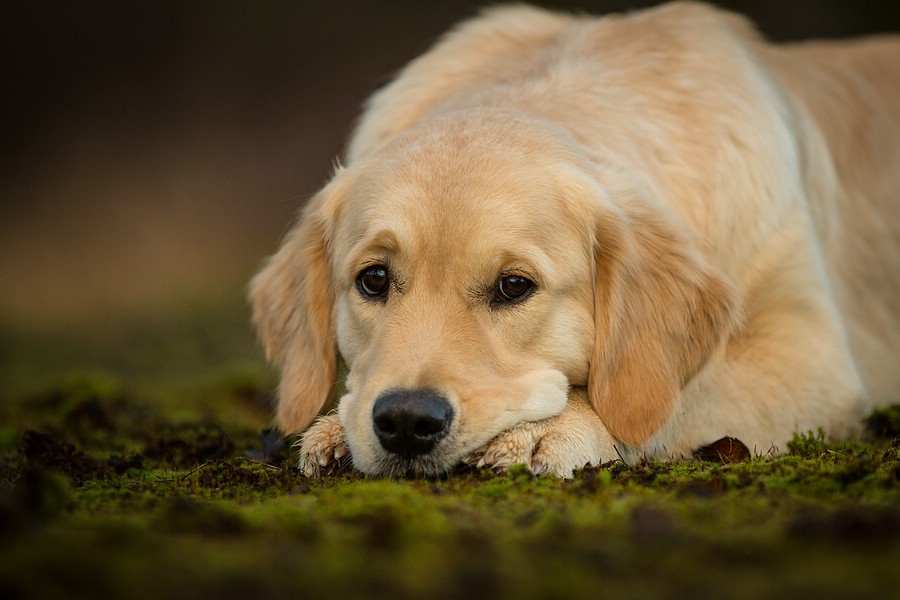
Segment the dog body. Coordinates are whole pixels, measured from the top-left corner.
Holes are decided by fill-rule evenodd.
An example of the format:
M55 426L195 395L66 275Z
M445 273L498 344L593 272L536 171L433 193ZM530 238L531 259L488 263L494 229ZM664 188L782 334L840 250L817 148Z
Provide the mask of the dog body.
M465 459L500 468L523 462L536 471L569 475L574 468L616 459L681 457L724 436L736 437L757 453L782 450L794 433L822 428L834 438L856 435L872 407L900 400L900 72L900 39L888 37L852 42L774 46L761 41L743 19L699 4L678 3L625 16L579 18L521 6L496 9L457 28L371 99L334 179L305 208L296 227L250 286L255 320L270 357L282 370L277 422L286 434L304 429L331 396L340 355L349 371L338 411L317 421L302 438L301 465L310 475L349 452L357 469L370 473L442 473Z

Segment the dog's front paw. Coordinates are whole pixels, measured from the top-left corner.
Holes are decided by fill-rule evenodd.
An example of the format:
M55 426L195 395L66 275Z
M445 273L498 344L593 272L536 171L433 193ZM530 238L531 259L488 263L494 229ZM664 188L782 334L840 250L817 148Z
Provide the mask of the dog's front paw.
M531 468L531 463L536 444L540 438L535 423L522 423L498 435L465 461L479 468L486 467L499 470L505 470L515 465L525 465Z
M575 470L591 465L597 466L613 459L615 448L607 449L590 435L584 436L572 436L565 431L556 430L552 428L545 432L537 444L531 460L530 469L535 474L551 474L568 479L572 477Z
M551 474L569 479L575 470L589 465L598 465L617 459L619 455L614 440L604 425L586 402L574 397L560 415L542 421L522 423L499 434L467 460L470 464L502 470L517 464L526 465L534 474Z
M545 421L523 423L501 433L475 454L469 462L480 468L485 467L503 471L515 465L524 465L534 474L551 474L565 478L571 478L574 471L598 460L598 455L585 450L581 444L572 444L563 432L554 431L553 418Z
M333 413L319 418L314 424L301 435L298 444L300 448L298 467L305 476L316 477L338 470L348 463L350 455L349 450L345 443L343 426L341 425L337 414Z

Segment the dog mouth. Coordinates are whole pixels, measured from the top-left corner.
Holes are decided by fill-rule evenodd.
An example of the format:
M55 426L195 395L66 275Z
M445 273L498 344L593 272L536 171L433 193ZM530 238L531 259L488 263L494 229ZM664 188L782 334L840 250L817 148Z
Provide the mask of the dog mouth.
M439 455L423 455L411 458L407 458L396 454L385 452L375 463L369 474L388 477L413 478L429 478L447 476L456 468L462 466L462 460L448 460Z
M460 430L455 429L450 432L429 452L412 456L392 452L380 446L376 453L361 470L371 475L402 478L439 478L448 476L455 471L475 464L479 457L477 450L485 443L478 440L471 440ZM461 439L466 439L470 443L460 444Z
M482 448L494 435L471 435L461 428L452 430L431 452L414 456L407 456L389 451L380 446L377 452L360 470L370 475L403 478L439 478L449 476L455 471L475 467L483 455Z

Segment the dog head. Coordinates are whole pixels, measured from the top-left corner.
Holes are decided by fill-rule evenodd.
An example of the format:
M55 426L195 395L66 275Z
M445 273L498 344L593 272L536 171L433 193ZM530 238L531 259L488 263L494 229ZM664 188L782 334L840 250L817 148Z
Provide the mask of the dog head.
M730 292L661 215L643 206L638 187L622 183L588 161L568 134L547 124L500 111L484 110L453 114L433 120L395 139L369 158L337 172L331 182L311 200L281 248L251 284L254 319L271 360L281 368L277 421L285 433L304 429L332 395L339 353L348 367L347 392L339 401L339 414L356 468L368 473L443 472L511 425L556 416L565 406L570 386L588 386L594 407L614 435L627 444L641 446L668 419L674 409L680 387L701 366L720 339L730 307Z

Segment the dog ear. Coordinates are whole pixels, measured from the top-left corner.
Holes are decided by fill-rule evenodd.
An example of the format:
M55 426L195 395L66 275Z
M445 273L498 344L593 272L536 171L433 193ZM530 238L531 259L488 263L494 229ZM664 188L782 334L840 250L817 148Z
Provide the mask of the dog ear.
M276 416L278 427L284 433L298 432L305 428L333 395L337 368L337 353L333 317L334 293L327 251L328 220L323 207L331 191L329 185L309 202L301 214L298 224L289 232L277 253L268 259L264 267L251 281L249 294L254 323L269 360L281 370Z
M598 219L596 230L595 328L596 336L588 383L591 402L597 413L613 435L628 445L640 448L668 421L675 409L680 390L703 365L722 340L731 332L736 318L736 308L732 290L703 260L663 217L629 210L629 215L607 213Z

